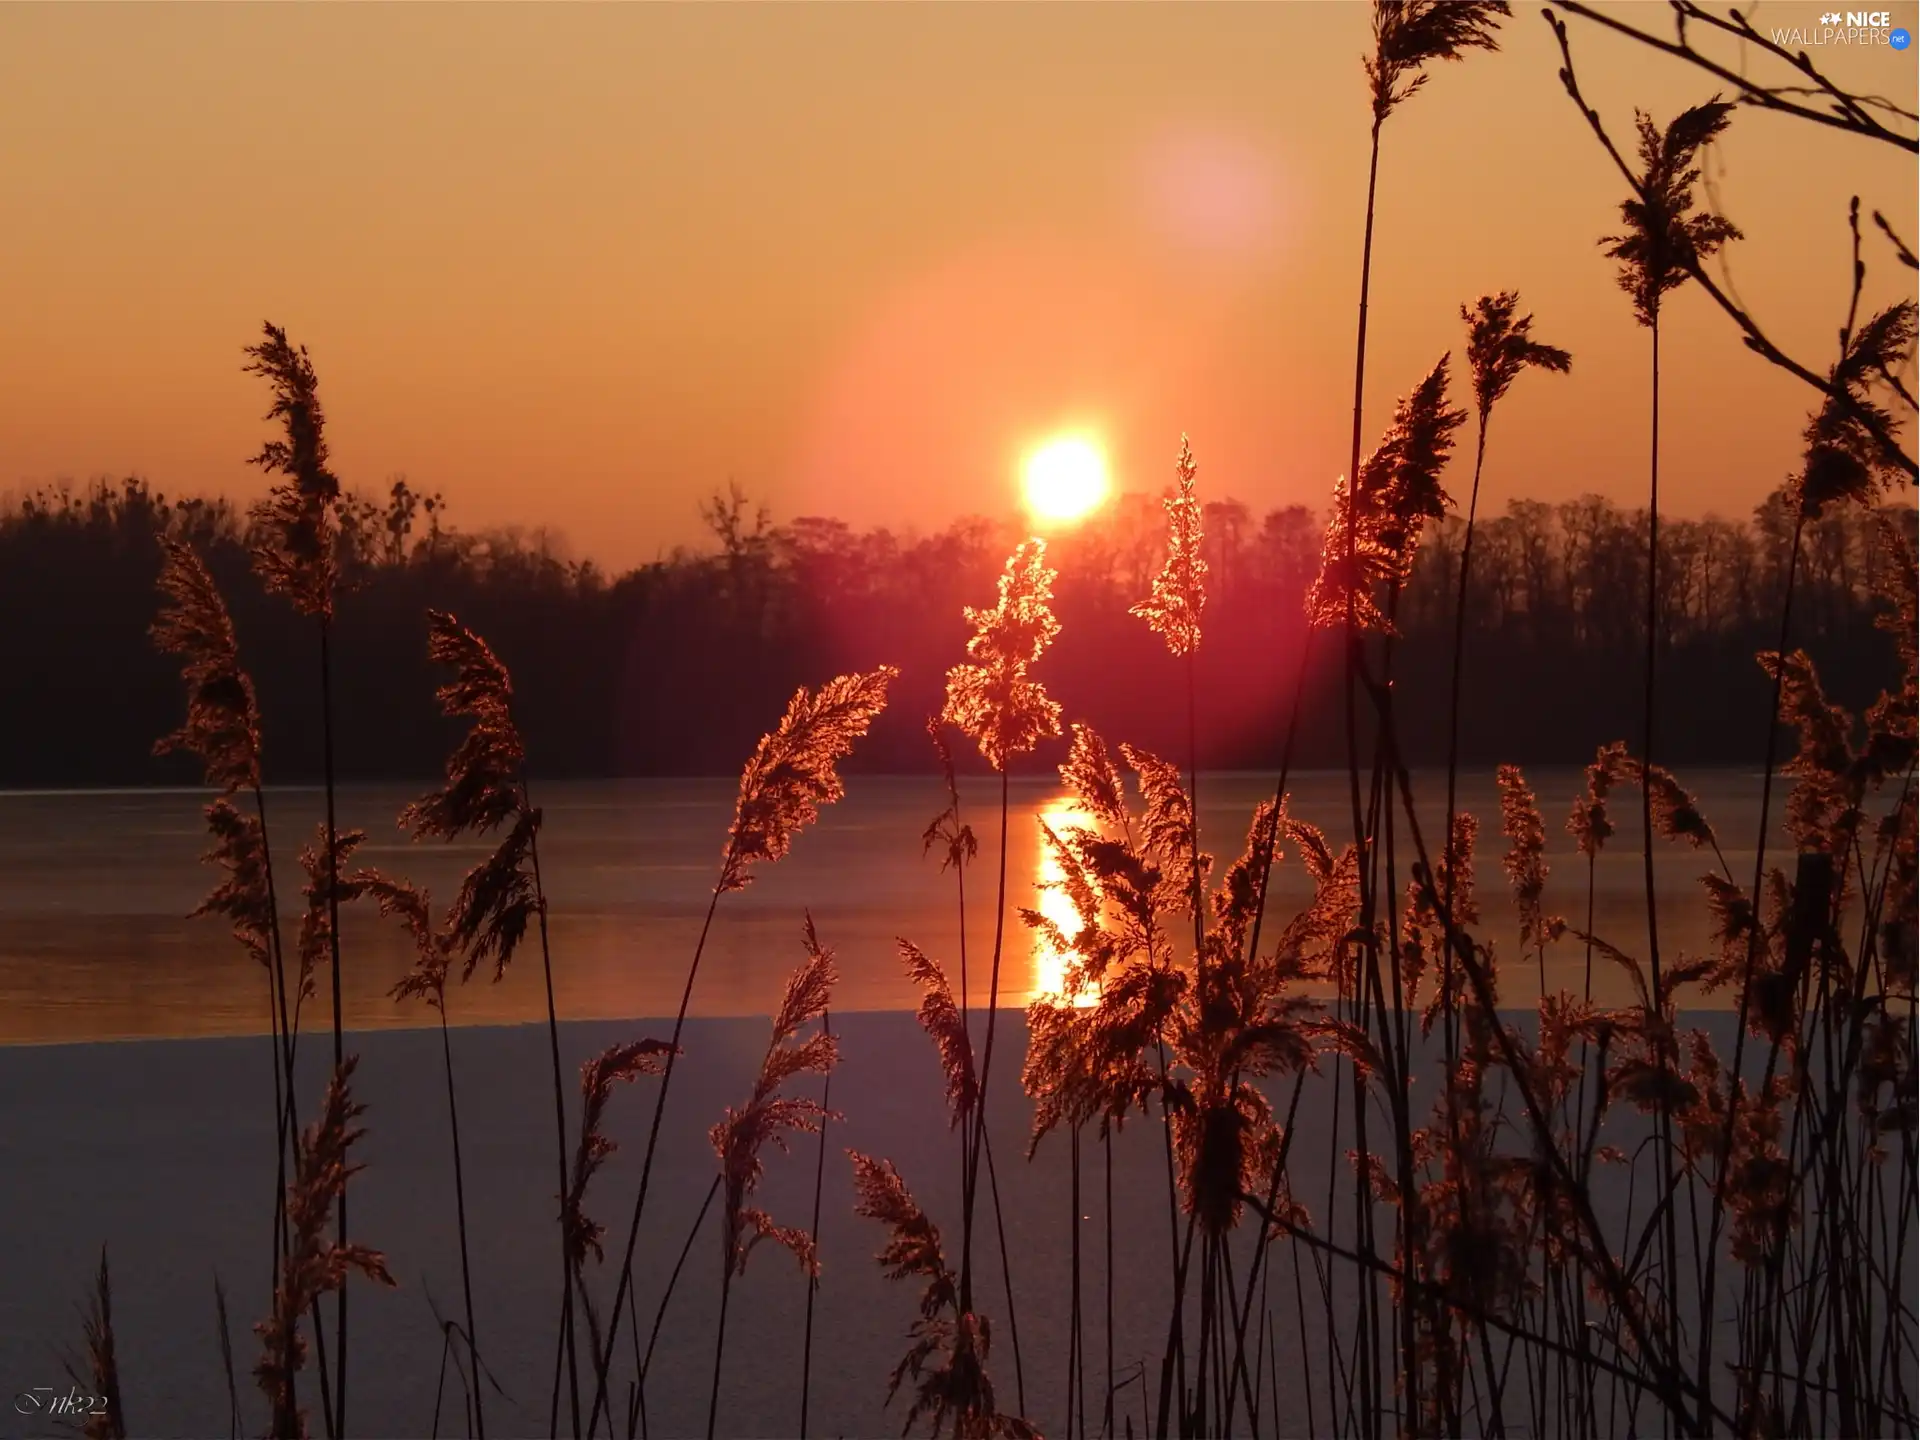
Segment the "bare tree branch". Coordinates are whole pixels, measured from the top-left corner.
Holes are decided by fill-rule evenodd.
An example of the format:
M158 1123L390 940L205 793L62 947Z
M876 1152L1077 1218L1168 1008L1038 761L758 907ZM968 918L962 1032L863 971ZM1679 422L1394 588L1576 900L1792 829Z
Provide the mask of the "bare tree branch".
M1730 9L1726 18L1712 13L1692 0L1668 0L1675 17L1675 39L1671 41L1575 0L1551 0L1555 7L1694 65L1736 89L1742 103L1774 111L1919 153L1920 139L1887 126L1872 113L1876 110L1909 123L1920 123L1920 117L1883 97L1856 95L1833 83L1803 51L1791 51L1759 32L1738 10ZM1809 84L1763 86L1730 69L1695 48L1686 31L1691 20L1733 36L1792 66ZM1799 102L1794 96L1824 97L1832 108L1823 109Z
M1690 276L1737 325L1748 348L1825 395L1834 393L1832 377L1820 374L1782 351L1760 328L1750 314L1704 271L1696 257L1686 256L1681 259ZM1597 111L1586 103L1575 74L1567 28L1551 9L1543 9L1542 14L1554 31L1565 61L1559 75L1568 93L1626 181L1644 203L1650 203L1639 178L1610 137ZM1910 478L1920 480L1920 465L1903 449L1883 419L1855 406L1843 395L1839 402L1898 462ZM1557 5L1579 12L1581 8L1571 0L1554 0ZM1903 386L1894 387L1904 398L1909 398ZM1673 0L1676 5L1688 4L1690 0Z

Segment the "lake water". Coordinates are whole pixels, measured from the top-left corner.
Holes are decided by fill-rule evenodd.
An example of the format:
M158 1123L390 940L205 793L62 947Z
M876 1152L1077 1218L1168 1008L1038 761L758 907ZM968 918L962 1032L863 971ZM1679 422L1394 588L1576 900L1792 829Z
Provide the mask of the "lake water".
M207 847L200 792L146 790L0 793L0 1043L264 1033L267 981L214 919L185 919L218 878L199 858ZM800 927L807 911L841 963L836 1010L912 1009L919 999L897 961L896 937L907 937L957 970L958 930L954 876L922 852L921 833L945 800L938 778L852 776L846 797L743 893L724 896L691 1008L699 1016L768 1014L801 954ZM562 1019L605 1019L673 1013L733 810L732 779L555 783L539 787L557 1005ZM1001 1003L1023 1006L1059 969L1012 912L1033 903L1045 866L1036 818L1065 814L1058 781L1015 780L1008 834L1008 934ZM445 900L487 846L410 842L393 817L422 786L346 786L339 800L339 824L368 830L358 860L414 879ZM351 1029L421 1025L430 1012L387 998L412 956L398 928L357 906L342 919L344 1013ZM1534 959L1519 960L1518 928L1497 861L1505 849L1491 771L1463 775L1460 804L1480 817L1479 887L1487 934L1503 959L1502 1003L1531 1005L1539 993ZM1595 929L1627 950L1646 950L1637 790L1616 799L1618 833L1595 868ZM969 988L980 1004L992 934L998 853L998 781L963 784L963 812L981 838L980 860L968 873ZM1587 909L1586 866L1563 825L1584 773L1570 767L1530 772L1549 830L1548 910L1582 920ZM1688 774L1737 882L1750 884L1761 775L1723 769ZM1715 863L1711 854L1661 842L1656 853L1663 957L1709 944L1698 875ZM481 975L449 997L454 1023L510 1023L545 1018L539 949L530 942L498 984ZM1201 779L1203 843L1226 859L1240 852L1252 808L1271 792L1271 777L1209 774ZM270 791L277 878L291 946L301 876L293 858L322 813L318 790ZM1293 779L1292 814L1321 825L1336 844L1351 838L1345 773L1312 772ZM1580 990L1585 982L1585 949L1569 939L1547 954L1547 985ZM1291 858L1276 870L1274 903L1290 916L1312 888ZM1438 836L1445 777L1416 775L1424 835ZM301 1022L308 1029L330 1024L330 980L324 973ZM1625 1000L1628 988L1617 972L1594 972L1595 999ZM1777 834L1768 851L1791 858L1791 843ZM1775 786L1774 816L1781 814L1784 782Z

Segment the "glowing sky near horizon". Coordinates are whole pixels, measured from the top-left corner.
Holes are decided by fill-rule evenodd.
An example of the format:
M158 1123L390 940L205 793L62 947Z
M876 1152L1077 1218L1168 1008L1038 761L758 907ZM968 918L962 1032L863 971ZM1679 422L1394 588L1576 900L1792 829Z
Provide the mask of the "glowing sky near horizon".
M1022 457L1076 416L1097 415L1115 490L1159 488L1189 432L1208 496L1320 506L1345 465L1367 156L1366 7L1332 3L1212 6L0 6L0 269L0 489L137 471L168 492L255 493L265 397L240 364L264 317L286 324L319 366L337 468L350 485L379 491L395 473L447 496L454 524L551 526L599 561L627 565L699 536L698 501L735 481L775 511L925 529L1019 507ZM1524 376L1499 412L1482 503L1600 491L1630 503L1644 488L1647 347L1596 241L1616 228L1621 185L1556 79L1557 47L1533 8L1517 5L1500 53L1446 66L1388 124L1381 158L1365 430L1371 440L1401 393L1462 338L1457 309L1485 291L1518 288L1542 338L1573 350L1572 377ZM1708 165L1714 195L1750 238L1728 250L1728 275L1781 346L1823 369L1848 297L1847 197L1911 226L1920 199L1911 155L1779 117L1744 110ZM1744 512L1791 468L1812 392L1751 356L1700 296L1680 294L1663 337L1668 425L1662 495L1677 513ZM1709 77L1576 21L1572 36L1585 90L1621 139L1637 104L1664 118L1712 93ZM1820 55L1842 81L1914 105L1915 54L1882 48ZM1869 305L1907 294L1910 277L1869 229ZM1819 7L1762 0L1758 24L1806 23Z

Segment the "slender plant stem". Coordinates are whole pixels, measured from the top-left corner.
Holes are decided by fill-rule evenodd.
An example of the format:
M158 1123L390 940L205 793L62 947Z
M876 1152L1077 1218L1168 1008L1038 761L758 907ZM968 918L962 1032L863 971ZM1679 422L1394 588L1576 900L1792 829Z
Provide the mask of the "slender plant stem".
M568 1194L567 1135L565 1108L566 1091L561 1064L550 945L548 913L538 849L538 826L529 842L529 857L532 864L540 939L555 1108L559 1195ZM580 1435L580 1407L576 1331L573 1321L574 1299L573 1267L568 1260L564 1232L561 1237L562 1298L560 1332L563 1336L572 1427L575 1438ZM550 1415L549 1433L557 1432L557 1399ZM531 802L523 780L521 801L531 809ZM557 1396L559 1386L557 1365L554 1390Z
M1008 859L1009 776L1003 768L1001 772L998 879L986 1033L977 1092L971 1155L962 1206L963 1235L960 1286L960 1310L972 1314L972 1251L975 1203L981 1147L986 1134L989 1084L995 1045L1001 960L1003 951Z
M1008 1311L1010 1338L1013 1350L1016 1382L1016 1402L1023 1415L1027 1406L1024 1397L1024 1369L1019 1334L1017 1312L1011 1278L1010 1252L1007 1245L990 1135L986 1135L983 1147L994 1214L1004 1298Z
M445 1071L454 1167L457 1224L460 1252L467 1341L472 1362L475 1428L478 1440L485 1440L484 1408L480 1381L481 1371L477 1345L464 1188L464 1178L449 1031L443 992L438 1005Z
M1445 836L1450 843L1456 812L1459 747L1459 715L1464 663L1466 619L1478 498L1483 468L1490 409L1481 408L1478 417L1475 464L1461 554L1449 683ZM1453 960L1450 948L1442 957L1443 1042L1449 1069L1457 1058L1458 1039L1454 1003ZM1455 886L1453 868L1449 865L1443 899L1451 912Z
M815 1306L819 1285L817 1258L809 1274L803 1346L802 1379L799 1428L799 1440L807 1440L808 1431ZM810 1231L817 1248L819 1239L827 1132L831 1117L831 1070L823 1078L819 1140ZM821 1020L821 1034L831 1036L830 1013L823 1008Z
M687 975L665 1061L623 1257L607 1336L596 1360L595 1393L586 1433L591 1435L608 1400L607 1383L620 1324L621 1308L632 1281L632 1267L666 1103L679 1054L686 1015L721 891L716 882ZM733 857L731 845L720 872L725 875Z
M719 1192L722 1176L715 1174L664 1289L650 1332L645 1355L639 1366L636 1412L642 1427L642 1434L646 1434L645 1389L653 1356L670 1302L676 1290L678 1281L706 1216Z
M1103 1283L1105 1314L1105 1395L1101 1432L1102 1440L1111 1440L1114 1434L1114 1392L1115 1388L1114 1365L1114 1234L1112 1125L1110 1119L1103 1121L1102 1134L1104 1173L1105 1266Z
M1363 409L1372 250L1376 212L1378 168L1384 114L1376 111L1370 135L1369 169L1360 294L1358 306L1350 452L1343 503L1348 511L1345 532L1347 574L1354 576L1357 547L1357 498L1363 429ZM1368 837L1362 818L1359 786L1355 688L1359 641L1355 592L1350 578L1346 604L1344 662L1347 768L1361 892L1361 926L1371 934L1372 910ZM1356 1179L1356 1227L1363 1252L1372 1253L1371 1227L1364 1209L1364 1182ZM1370 1323L1371 1274L1358 1280L1359 1322L1364 1330ZM1356 1073L1356 1122L1362 1169L1368 1164L1363 1110ZM1362 1390L1372 1393L1373 1344L1367 1343L1360 1356ZM1374 1440L1377 1428L1368 1410L1364 1434ZM1364 993L1356 1005L1358 1022L1365 1029ZM1377 963L1377 948L1369 942L1367 950Z
M726 1238L719 1313L716 1326L713 1368L707 1426L707 1440L713 1440L716 1434L718 1402L722 1375L730 1296L735 1269L735 1245L733 1217L729 1216Z
M1069 1247L1070 1251L1070 1314L1067 1371L1066 1433L1070 1440L1076 1433L1076 1418L1084 1426L1084 1415L1076 1403L1080 1396L1078 1369L1082 1359L1080 1208L1080 1125L1076 1120L1070 1131Z
M339 1071L344 1061L343 1024L343 993L339 928L338 857L331 661L331 618L323 614L319 622L326 855L332 995L332 1023L335 1072ZM333 1407L334 1435L341 1438L347 1434L348 1278L343 1274L337 1292L337 1349ZM337 1199L337 1240L342 1246L348 1243L348 1187L343 1176Z
M1646 660L1644 681L1642 766L1643 870L1647 911L1649 968L1656 1005L1666 1003L1657 921L1657 896L1651 774L1654 762L1656 706L1656 680L1659 649L1659 485L1661 396L1660 373L1660 316L1656 309L1651 318L1651 413L1646 626ZM1663 1214L1664 1283L1670 1289L1678 1283L1677 1218L1670 1205ZM1657 1117L1663 1193L1674 1189L1672 1115L1662 1108ZM1679 1340L1677 1304L1666 1305L1669 1354L1676 1353ZM1658 1060L1663 1070L1672 1063L1672 1045L1663 1028L1658 1039Z
M1738 1081L1741 1073L1761 927L1758 922L1762 908L1774 769L1777 763L1781 707L1786 671L1782 662L1776 668L1765 741L1760 812L1756 837L1754 877L1751 892L1754 922L1749 928L1743 969L1730 1074ZM1695 1382L1704 1388L1710 1380L1718 1242L1725 1213L1727 1166L1722 1165L1713 1188L1701 1302L1701 1354ZM1792 606L1806 507L1798 506L1790 548L1776 655L1783 663L1791 632ZM1731 1154L1732 1130L1740 1111L1730 1105L1721 1154Z

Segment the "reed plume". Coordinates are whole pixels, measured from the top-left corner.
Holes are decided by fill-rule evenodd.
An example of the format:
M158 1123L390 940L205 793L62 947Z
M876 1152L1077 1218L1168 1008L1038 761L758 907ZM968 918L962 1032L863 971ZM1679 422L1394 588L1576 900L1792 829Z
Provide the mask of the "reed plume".
M968 661L949 670L942 718L973 739L992 768L1004 773L1009 758L1032 750L1039 740L1059 733L1061 708L1028 673L1060 631L1051 607L1051 587L1057 573L1045 565L1046 543L1038 538L1023 541L1008 560L999 581L998 602L992 609L964 608L965 619L975 632L967 642Z
M1454 432L1465 420L1466 412L1449 406L1449 356L1443 356L1415 389L1398 403L1392 424L1374 451L1357 468L1358 482L1337 481L1322 552L1322 566L1305 599L1309 622L1318 629L1346 625L1350 613L1357 629L1394 633L1394 624L1373 597L1376 584L1402 585L1410 575L1422 528L1428 520L1441 518L1452 501L1438 481L1454 446Z
M1682 112L1663 131L1645 111L1635 111L1639 173L1632 177L1634 192L1620 207L1625 227L1621 234L1602 239L1607 255L1618 263L1618 284L1630 296L1637 318L1647 327L1656 327L1664 296L1684 284L1700 263L1743 234L1730 220L1709 211L1695 212L1694 188L1702 178L1697 162L1701 150L1727 130L1734 106L1716 99Z
M789 1248L809 1272L816 1268L813 1240L806 1232L776 1226L768 1215L746 1204L764 1174L763 1152L768 1145L786 1151L788 1133L816 1133L827 1112L812 1098L781 1094L782 1087L801 1074L829 1074L838 1056L837 1038L824 1031L798 1041L799 1030L825 1013L836 978L832 951L821 946L810 915L803 926L807 958L790 978L748 1104L737 1110L730 1107L708 1136L721 1162L726 1219L728 1269L743 1274L750 1251L765 1238Z
M299 860L306 879L301 890L307 902L301 918L298 942L298 977L294 1027L297 1033L299 1004L315 994L315 976L320 967L331 961L338 972L338 908L358 898L363 888L357 877L342 870L366 837L364 830L335 831L323 821L316 829L315 841L301 848ZM336 1017L338 1010L336 972Z
M1202 509L1194 490L1196 471L1189 439L1183 435L1176 467L1177 483L1176 492L1162 501L1170 522L1167 560L1153 583L1151 597L1132 606L1129 613L1143 618L1154 632L1162 636L1174 656L1186 656L1198 647L1201 636L1201 617L1204 610L1207 563L1202 555Z
M1804 651L1797 650L1785 656L1765 651L1758 659L1763 670L1781 685L1781 718L1798 732L1798 750L1780 769L1795 780L1786 808L1787 825L1800 851L1817 851L1830 855L1843 855L1862 822L1861 804L1868 774L1851 741L1852 717L1825 698L1814 663Z
M1536 944L1542 947L1564 929L1564 922L1546 916L1541 905L1550 866L1545 859L1546 831L1533 792L1519 766L1501 765L1496 774L1500 794L1503 830L1511 845L1502 862L1521 918L1521 944ZM1542 979L1542 997L1546 990Z
M248 348L245 372L265 378L272 390L273 404L266 418L281 424L282 438L266 442L251 462L269 475L282 476L252 513L259 537L253 549L253 564L268 592L286 597L299 613L325 621L331 619L337 582L340 482L328 467L329 455L317 377L305 347L292 344L283 328L267 323L262 342Z
M322 1295L340 1290L351 1270L389 1287L395 1283L381 1253L363 1244L327 1239L334 1208L350 1177L363 1167L349 1159L351 1149L365 1133L357 1123L365 1108L351 1098L350 1083L358 1057L351 1057L332 1075L320 1114L297 1143L295 1172L287 1190L286 1209L293 1241L284 1259L271 1317L254 1327L264 1346L254 1374L272 1409L272 1434L279 1440L293 1440L306 1434L305 1415L295 1397L294 1378L305 1362L307 1343L299 1328L299 1317Z
M1059 767L1062 781L1078 806L1101 824L1117 830L1124 828L1127 820L1123 779L1102 737L1089 726L1077 723L1072 726L1068 759Z
M187 918L219 914L232 922L234 936L252 959L272 973L276 919L269 883L270 875L264 827L256 816L248 815L223 797L206 806L207 823L215 843L202 859L225 870L227 876Z
M470 717L472 725L445 763L445 784L403 808L399 823L418 837L452 839L468 833L485 835L516 818L525 807L520 785L526 747L512 715L513 686L507 669L482 638L464 626L449 612L429 609L429 659L455 673L434 692L442 714L450 718Z
M896 941L908 974L922 989L922 1000L917 1012L918 1022L935 1044L946 1080L946 1094L951 1126L961 1126L972 1113L978 1100L978 1085L970 1036L946 975L940 964L904 938Z
M788 1081L805 1074L829 1075L838 1055L838 1040L824 1029L803 1041L796 1038L801 1028L824 1016L836 977L832 952L820 945L810 913L802 931L807 958L791 977L772 1025L772 1034L748 1103L737 1110L730 1107L708 1135L720 1163L723 1199L723 1273L708 1424L709 1438L715 1433L726 1336L728 1305L733 1278L744 1273L751 1251L767 1239L791 1251L812 1280L818 1269L815 1237L802 1228L780 1226L767 1212L748 1203L764 1174L763 1152L769 1145L787 1151L789 1133L818 1133L829 1113L813 1098L780 1093Z
M924 1415L933 1437L951 1424L954 1440L1038 1440L1038 1433L1026 1420L999 1412L987 1367L992 1333L986 1318L961 1309L959 1282L945 1261L938 1228L915 1202L892 1163L849 1151L854 1170L855 1213L886 1226L890 1237L877 1257L889 1280L924 1280L918 1316L909 1330L910 1347L889 1378L889 1403L908 1379L914 1382L914 1399L901 1433L907 1434Z
M1838 502L1868 503L1879 491L1903 487L1911 481L1903 455L1892 438L1898 428L1895 413L1879 396L1886 391L1910 401L1900 377L1915 355L1915 303L1905 300L1875 313L1854 332L1843 334L1842 355L1828 374L1829 394L1805 429L1805 462L1796 483L1801 513L1816 517Z
M163 603L151 633L158 649L181 658L181 672L189 697L184 725L155 743L154 754L185 750L201 759L207 784L228 795L239 789L254 790L260 783L260 732L257 704L252 679L241 666L232 622L223 597L199 556L185 542L163 540L164 561L158 584Z
M1649 798L1656 830L1667 840L1683 840L1694 848L1718 848L1714 831L1700 811L1695 797L1685 790L1667 769L1628 757L1624 763L1627 777L1643 786Z
M842 799L845 788L835 768L885 706L887 688L899 673L896 667L882 666L871 672L837 677L812 694L803 688L792 699L776 730L763 737L743 772L718 887L721 892L742 889L751 882L752 865L782 859L797 834L817 819L820 807Z
M1630 763L1624 742L1612 742L1598 748L1595 760L1586 767L1587 788L1575 801L1566 823L1567 830L1575 839L1580 852L1590 859L1596 857L1615 830L1607 804L1612 788L1629 777Z
M662 1072L670 1047L654 1039L614 1044L581 1066L580 1081L582 1104L581 1130L568 1181L559 1197L563 1252L588 1323L589 1338L597 1355L602 1327L586 1286L584 1271L587 1255L602 1261L605 1227L589 1215L585 1207L586 1188L617 1147L603 1127L615 1084Z
M1483 431L1497 402L1503 398L1519 375L1530 367L1561 374L1570 373L1571 356L1566 350L1533 340L1531 330L1534 316L1517 314L1519 299L1516 291L1481 296L1473 307L1461 306L1461 317L1469 329L1468 357L1480 426Z
M1375 0L1373 19L1375 53L1364 62L1371 88L1375 131L1391 112L1420 89L1428 77L1423 68L1433 60L1460 61L1472 49L1496 51L1498 21L1511 15L1509 5L1500 0Z
M578 1268L589 1253L602 1260L605 1228L588 1215L584 1206L586 1188L618 1145L604 1130L606 1110L616 1084L633 1081L643 1075L660 1074L670 1047L653 1039L615 1043L581 1066L582 1128L567 1189L561 1198L562 1227L568 1260Z

